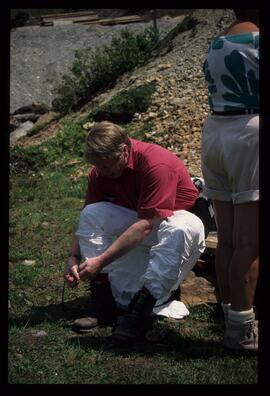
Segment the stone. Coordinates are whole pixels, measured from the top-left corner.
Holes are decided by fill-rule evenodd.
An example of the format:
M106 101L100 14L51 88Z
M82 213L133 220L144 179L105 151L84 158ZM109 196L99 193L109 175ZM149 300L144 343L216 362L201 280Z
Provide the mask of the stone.
M27 259L23 261L22 264L26 266L31 266L36 264L36 261L34 260L27 260Z
M10 144L14 144L16 141L22 137L26 136L29 130L31 130L34 125L34 123L30 121L27 121L22 124L21 124L19 128L15 129L14 131L10 133Z
M83 127L84 129L89 130L92 128L95 123L96 122L88 122L84 124Z
M38 330L33 330L31 331L30 332L31 336L35 338L39 338L46 337L48 335L46 331L42 330L36 331Z
M37 126L41 126L45 124L47 124L54 120L57 116L58 114L55 112L50 111L50 112L44 114L40 116L36 122L35 123L35 127Z

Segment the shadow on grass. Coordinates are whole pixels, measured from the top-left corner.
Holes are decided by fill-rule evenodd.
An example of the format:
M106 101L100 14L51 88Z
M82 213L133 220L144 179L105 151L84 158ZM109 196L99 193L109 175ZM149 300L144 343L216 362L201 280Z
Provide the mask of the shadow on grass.
M54 323L68 321L66 322L72 321L86 314L86 310L89 297L80 297L70 301L63 303L50 304L45 306L34 306L29 309L24 315L16 317L12 317L11 313L9 321L10 326L24 327L26 323L33 326L45 322Z
M115 356L127 357L136 356L152 357L154 355L161 355L165 358L173 359L178 362L182 360L184 361L197 359L200 360L207 360L212 357L216 358L231 357L239 357L243 355L243 352L235 351L229 351L223 348L220 341L215 341L210 339L204 340L200 338L196 338L194 335L189 337L181 335L177 330L168 329L162 342L137 341L131 342L129 341L125 344L119 344L113 343L110 339L110 331L103 329L103 332L96 329L86 335L78 336L72 336L67 342L71 345L76 346L80 345L80 348L85 350L85 352L94 350L108 353Z
M67 301L63 304L62 303L50 304L43 306L32 306L27 312L21 316L16 316L11 312L9 320L9 326L24 327L26 323L33 326L45 322L54 323L66 321L69 328L68 322L73 321L78 318L87 315L87 306L89 302L89 296L77 297L73 300ZM201 309L199 305L191 308L191 317L196 320L200 320L201 316L204 321L207 320L219 324L223 321L221 312L217 304L212 303L207 305L208 309L208 312L204 313L203 316L199 313ZM203 304L203 308L205 311L205 305Z
M177 321L175 325L158 318L154 326L154 330L161 334L158 341L144 341L129 342L126 344L115 344L110 340L111 331L110 327L93 329L90 333L79 335L73 332L67 340L67 344L79 346L87 352L88 350L105 351L116 356L124 356L137 355L152 356L157 354L174 359L178 361L182 359L208 359L212 357L242 356L241 352L224 350L221 344L222 325L218 314L218 320L216 323L212 320L215 313L215 305L209 307L208 315L205 316L202 325L199 317L197 324L192 329L191 333L185 334L185 323L179 327ZM76 319L86 314L86 310L88 297L81 297L64 303L64 311L61 303L44 306L37 306L33 307L24 315L14 318L11 317L9 321L10 326L24 328L26 324L33 327L44 322L58 324L62 327L72 329L72 322ZM205 327L205 321L207 321L209 333L206 338L197 337L200 332L200 326ZM196 320L196 310L192 317L192 311L190 320ZM216 339L216 335L220 336L219 342L210 338L214 336ZM186 322L187 324L190 318L187 318Z

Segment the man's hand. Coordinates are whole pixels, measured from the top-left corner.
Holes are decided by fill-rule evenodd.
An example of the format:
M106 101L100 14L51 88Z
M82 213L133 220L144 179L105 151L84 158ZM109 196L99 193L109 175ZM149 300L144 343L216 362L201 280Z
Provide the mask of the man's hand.
M64 277L68 284L68 285L73 286L75 286L80 279L78 272L79 263L79 259L78 258L74 256L70 256L68 259L65 269L64 273Z
M95 257L93 258L87 258L83 263L79 265L78 273L79 275L79 279L84 281L85 280L92 280L101 272L102 268L102 264L100 258L101 257Z

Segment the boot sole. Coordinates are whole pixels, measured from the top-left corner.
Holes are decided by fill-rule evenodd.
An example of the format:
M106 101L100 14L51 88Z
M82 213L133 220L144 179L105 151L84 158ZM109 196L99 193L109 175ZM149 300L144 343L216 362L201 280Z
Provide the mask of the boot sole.
M77 333L88 333L92 331L98 327L100 326L97 325L93 327L88 329L82 329L74 327L72 327L72 330Z
M238 344L234 344L228 343L226 342L227 341L223 342L223 347L224 347L231 350L244 351L256 353L258 352L258 347L248 346L242 346Z

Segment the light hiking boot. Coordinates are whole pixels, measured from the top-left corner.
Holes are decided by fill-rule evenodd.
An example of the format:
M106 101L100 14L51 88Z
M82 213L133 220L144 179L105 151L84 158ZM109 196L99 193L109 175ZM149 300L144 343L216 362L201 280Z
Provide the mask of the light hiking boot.
M109 281L92 281L90 285L91 296L90 297L90 302L87 310L87 314L85 317L75 320L72 329L77 332L82 333L86 333L90 331L97 326L102 327L111 326L115 324L117 311L115 301L113 297Z
M130 303L125 314L119 319L117 324L113 331L112 336L109 338L114 341L123 341L136 340L143 339L146 333L152 326L154 319L151 315L154 305L155 307L156 300L148 291L143 289L135 294Z
M226 329L225 336L223 341L223 345L228 348L236 350L243 350L257 352L258 350L258 321L252 320L242 323L233 322L228 320L226 324Z

